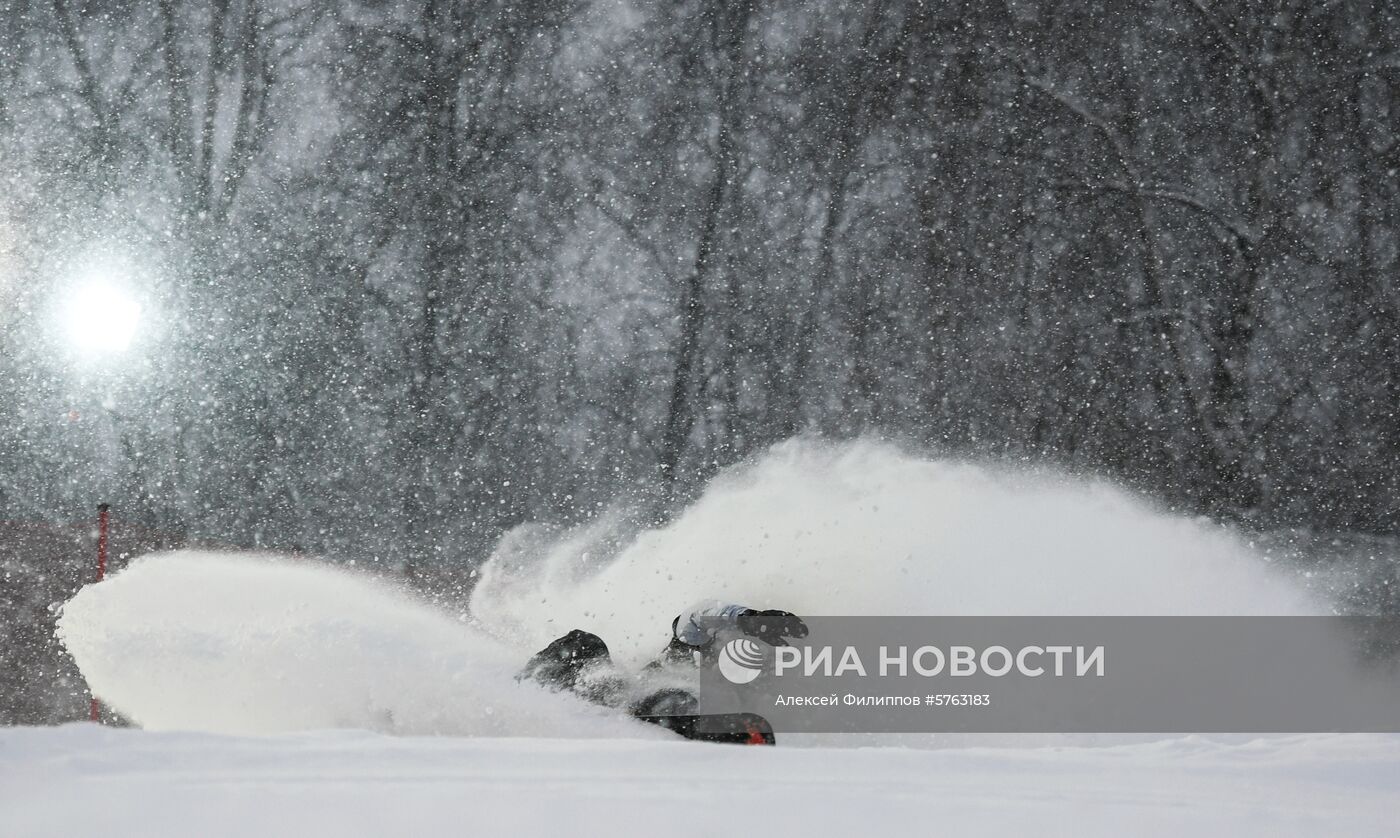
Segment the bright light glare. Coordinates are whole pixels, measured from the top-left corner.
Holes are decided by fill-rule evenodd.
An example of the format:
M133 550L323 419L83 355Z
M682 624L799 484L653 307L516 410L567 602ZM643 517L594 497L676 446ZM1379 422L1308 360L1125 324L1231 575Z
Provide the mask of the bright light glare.
M140 322L141 306L131 294L110 283L95 281L75 288L68 300L64 315L69 337L77 348L85 352L118 352L128 348L135 336Z

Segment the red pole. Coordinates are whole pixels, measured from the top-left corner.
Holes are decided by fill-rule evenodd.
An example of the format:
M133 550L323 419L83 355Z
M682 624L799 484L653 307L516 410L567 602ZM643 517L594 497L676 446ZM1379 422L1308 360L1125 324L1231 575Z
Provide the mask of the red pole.
M101 502L98 506L98 532L96 582L104 580L107 564L109 536L109 505ZM94 722L100 722L100 702L94 695L90 701L90 720Z
M96 581L100 582L104 579L107 565L109 529L109 504L103 503L98 505L98 557Z

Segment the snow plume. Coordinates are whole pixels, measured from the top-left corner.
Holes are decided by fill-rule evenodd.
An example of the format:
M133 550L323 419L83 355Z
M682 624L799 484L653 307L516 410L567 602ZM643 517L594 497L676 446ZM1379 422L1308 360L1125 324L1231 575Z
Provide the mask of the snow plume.
M949 615L1262 614L1324 613L1321 608L1229 531L1217 524L1167 514L1107 483L912 456L890 445L868 442L837 445L792 440L718 477L695 503L668 526L621 540L606 522L552 543L527 528L508 537L485 567L470 604L473 617L514 646L533 649L575 626L600 633L623 661L639 663L665 644L673 616L692 601L709 597L815 615L945 614Z
M639 665L666 644L673 615L698 598L713 597L810 614L1293 614L1318 610L1236 536L1215 524L1167 515L1107 484L914 457L888 445L793 442L720 476L692 506L665 528L632 533L608 520L558 539L540 528L523 528L506 537L485 567L471 601L471 624L463 623L387 585L330 565L270 556L187 551L143 557L109 580L85 588L64 607L58 631L96 695L143 727L241 733L348 727L407 733L665 736L654 728L612 717L608 711L513 680L528 654L573 627L602 634L623 664Z
M401 592L359 574L316 563L271 556L184 551L143 557L107 581L86 587L64 606L57 631L96 695L143 728L248 733L351 727L401 733L574 736L654 734L652 729L608 715L602 710L513 680L521 661L517 654Z

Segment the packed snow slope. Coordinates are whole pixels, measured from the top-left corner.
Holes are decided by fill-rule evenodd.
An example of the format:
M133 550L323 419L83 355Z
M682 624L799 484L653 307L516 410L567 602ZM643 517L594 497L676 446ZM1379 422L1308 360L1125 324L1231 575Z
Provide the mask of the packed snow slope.
M143 557L109 580L86 588L64 607L58 632L96 694L143 728L248 733L347 727L411 734L656 736L657 732L512 680L514 671L531 652L572 627L602 634L622 662L640 664L665 644L673 615L694 600L710 596L808 614L1284 614L1315 612L1321 608L1231 533L1215 524L1168 515L1110 485L1039 473L920 458L883 444L791 442L720 476L689 509L664 528L630 532L610 518L588 529L559 535L528 527L511 534L484 567L467 615L444 615L390 586L330 565L265 556L185 552Z
M86 724L54 729L0 729L0 836L146 838L289 836L300 838L421 835L618 836L760 835L1153 836L1393 836L1400 807L1400 737L1327 735L1224 744L1197 738L1109 748L911 750L742 748L667 741L392 737L345 731L244 738L205 734L107 730Z

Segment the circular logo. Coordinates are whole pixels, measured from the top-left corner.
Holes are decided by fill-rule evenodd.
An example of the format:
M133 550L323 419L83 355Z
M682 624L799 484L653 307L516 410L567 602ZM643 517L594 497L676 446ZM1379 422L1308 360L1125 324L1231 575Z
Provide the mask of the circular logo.
M718 658L717 666L723 676L733 684L746 684L752 682L761 674L764 657L762 646L753 640L746 638L738 638L729 642L722 648Z

